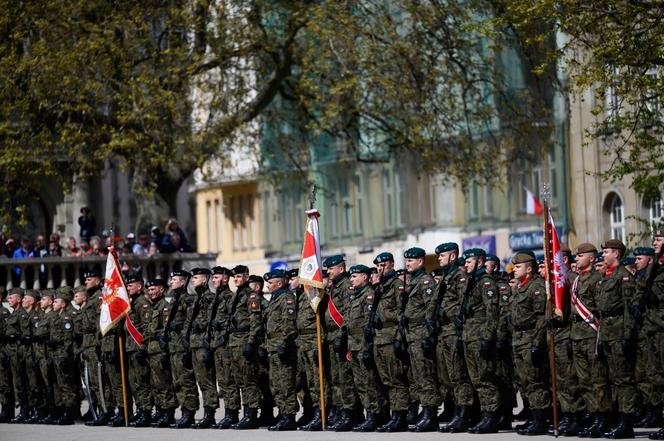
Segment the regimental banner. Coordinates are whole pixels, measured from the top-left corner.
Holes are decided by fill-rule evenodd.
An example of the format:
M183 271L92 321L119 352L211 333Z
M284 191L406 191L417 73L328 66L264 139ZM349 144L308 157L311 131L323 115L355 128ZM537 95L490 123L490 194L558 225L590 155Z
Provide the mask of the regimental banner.
M299 280L308 296L313 309L317 310L322 297L323 282L322 273L322 263L320 249L320 240L318 219L321 214L315 209L305 211L308 217L304 240L301 264L299 272Z
M563 256L560 247L559 237L550 213L549 211L548 224L551 247L551 254L553 258L551 275L553 280L549 282L553 284L554 307L554 311L557 316L564 318L565 304L569 291L570 286L567 268L563 261Z

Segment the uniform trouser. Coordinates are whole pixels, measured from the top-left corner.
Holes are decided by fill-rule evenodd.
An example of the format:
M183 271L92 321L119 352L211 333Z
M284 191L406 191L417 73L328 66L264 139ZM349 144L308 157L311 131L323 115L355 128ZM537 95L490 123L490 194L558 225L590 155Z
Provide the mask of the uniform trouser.
M439 394L438 384L436 372L436 365L435 354L425 354L418 339L412 340L409 337L408 345L408 349L410 356L412 375L412 379L416 384L416 390L421 406L426 407L439 407L441 402Z
M579 384L573 362L573 344L571 338L564 338L555 341L554 347L556 368L557 396L562 412L567 412L574 413L582 410L582 404L579 395Z
M176 396L179 404L181 408L193 411L197 410L199 406L199 396L192 364L185 358L190 356L185 352L177 352L170 355L171 370Z
M229 347L230 354L231 376L232 380L240 390L242 401L245 408L259 408L262 400L262 398L258 384L258 362L255 360L248 360L244 355L242 346Z
M56 401L56 397L58 393L53 373L53 361L45 357L41 357L38 361L39 371L41 378L39 382L43 392L43 400L41 403L44 405L54 405Z
M219 401L217 388L215 378L214 363L213 354L208 350L203 348L192 349L192 363L196 381L202 392L203 404L206 407L215 409L219 408Z
M546 410L550 408L551 404L551 400L547 383L547 365L546 361L542 361L538 366L533 365L532 361L530 344L513 346L514 366L521 394L526 397L532 410Z
M110 387L109 386L109 380L106 374L107 369L106 365L100 367L100 360L95 347L84 348L81 355L84 363L87 363L89 376L90 394L92 395L94 404L101 407L100 393L103 393L104 399L108 410L110 410L113 405ZM103 390L100 390L100 383L102 384Z
M407 367L403 361L396 356L394 346L391 344L374 345L374 357L377 373L388 394L390 409L393 411L403 411L407 409L409 404L409 395L408 388Z
M150 380L151 375L149 361L145 358L136 357L137 352L127 352L128 366L128 380L137 409L149 411L152 407L153 403L153 391Z
M317 355L317 345L316 338L305 340L301 335L297 341L298 353L298 357L297 364L299 373L306 378L307 387L312 401L313 406L320 406L320 386L319 365ZM326 351L323 352L323 373L324 375L323 382L325 398L325 403L329 406L332 402L332 392L329 380L329 361ZM326 342L322 342L322 347L326 348Z
M640 395L642 405L653 405L653 385L651 381L651 376L647 373L648 365L648 359L650 356L650 343L645 335L640 335L638 339L637 350L637 355L635 365L635 379Z
M480 356L480 341L464 341L464 356L470 380L473 387L477 392L479 400L481 411L486 412L494 412L498 410L501 404L499 391L495 374L495 351L490 354L490 359L486 360Z
M440 366L444 365L447 372L453 389L455 404L472 406L474 397L474 391L471 384L463 352L457 349L457 336L453 334L452 335L440 336L438 340L437 351L437 360L440 373L441 369Z
M157 353L149 355L150 361L150 383L154 397L155 405L160 408L168 410L175 409L178 405L175 393L174 385L174 381L171 375L171 365L168 356L164 353Z
M225 409L237 410L241 407L240 392L238 385L235 383L232 371L233 367L231 362L232 358L230 349L226 347L218 347L214 349L215 371L216 369L217 382L219 386L219 395L224 401L224 405Z
M636 412L637 408L637 390L634 375L634 363L625 354L621 340L603 341L604 352L607 362L610 382L613 395L613 401L617 403L619 412L627 414L632 414Z
M285 415L294 415L299 411L299 406L296 395L297 352L293 351L287 351L285 359L281 359L276 352L269 353L269 385L280 414Z
M0 404L4 407L14 407L14 397L12 371L10 357L6 352L6 347L4 348L0 348L0 368L2 373L0 376Z
M579 392L582 402L580 407L588 412L610 412L612 407L610 386L608 380L607 368L604 360L600 360L596 354L596 338L589 338L581 340L573 340L573 368L578 380Z
M123 399L122 382L122 373L120 363L120 355L118 351L116 351L110 360L109 357L108 352L103 353L105 364L104 364L109 383L103 387L109 389L112 397L110 402L106 402L109 407L116 406L124 408L125 404ZM127 398L131 409L131 405L130 391L128 388L127 393Z
M13 391L17 402L23 406L28 406L27 397L27 377L23 357L23 350L19 348L15 343L12 343L7 346L11 371Z
M375 413L379 413L384 409L384 405L386 401L382 393L382 386L378 378L376 371L373 367L367 369L362 360L362 351L354 350L351 353L351 358L350 362L352 374L352 382L358 395L363 407L369 412Z
M44 403L44 385L40 369L39 359L31 353L26 354L24 365L26 370L27 380L26 382L28 391L27 390L28 404L31 407L41 407Z
M273 409L276 403L274 395L271 389L270 374L271 369L269 356L264 360L260 360L258 367L258 385L261 395L261 408L266 410L269 409Z
M660 406L664 404L664 332L652 334L648 336L649 347L648 347L647 369L646 369L649 382L652 386L652 391L650 399L653 406Z
M52 357L53 362L52 366L54 374L55 384L54 388L55 394L55 402L56 406L62 406L68 408L79 408L79 403L77 382L78 384L78 372L73 355L64 353L62 354L53 354Z
M357 395L353 385L353 376L351 364L347 359L347 354L339 354L334 352L333 347L333 343L329 341L328 346L330 357L330 367L333 391L333 405L337 406L344 409L351 410L354 408L357 400Z

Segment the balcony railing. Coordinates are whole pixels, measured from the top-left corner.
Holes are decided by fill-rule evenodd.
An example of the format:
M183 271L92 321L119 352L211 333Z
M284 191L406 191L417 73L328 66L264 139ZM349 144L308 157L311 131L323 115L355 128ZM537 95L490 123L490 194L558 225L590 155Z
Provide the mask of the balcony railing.
M44 289L65 286L78 287L83 281L83 274L90 269L99 269L103 277L107 256L83 256L81 257L52 257L11 259L0 256L0 285L10 289L15 286L19 286L23 288ZM118 255L122 271L138 272L145 280L153 278L167 278L169 273L175 269L189 269L199 266L210 267L215 264L216 254L183 253L159 254L154 256Z

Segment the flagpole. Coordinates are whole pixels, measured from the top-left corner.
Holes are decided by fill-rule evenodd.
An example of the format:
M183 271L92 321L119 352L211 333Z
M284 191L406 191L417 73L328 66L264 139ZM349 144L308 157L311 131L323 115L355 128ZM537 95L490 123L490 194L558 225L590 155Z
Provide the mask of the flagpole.
M544 247L544 259L546 276L545 280L546 286L547 300L546 317L548 321L552 318L554 313L552 286L550 282L552 269L551 266L553 256L551 250L551 235L549 217L549 185L544 183L542 192L543 206ZM549 358L551 374L552 396L553 424L554 436L558 438L558 420L557 385L555 358L555 337L553 331L548 331L549 337Z
M323 360L323 353L322 344L321 329L320 308L316 308L316 322L318 357L319 388L319 394L320 406L322 421L322 431L326 431L326 413L325 406L324 383Z
M124 416L125 427L128 427L128 412L127 391L125 377L124 354L124 348L122 335L118 336L119 340L120 362L122 385L123 404Z

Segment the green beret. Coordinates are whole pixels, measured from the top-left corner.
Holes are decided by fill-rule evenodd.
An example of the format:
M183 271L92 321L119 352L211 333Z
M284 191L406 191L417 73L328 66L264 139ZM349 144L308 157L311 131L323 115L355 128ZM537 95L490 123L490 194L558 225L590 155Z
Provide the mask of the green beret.
M512 261L513 264L518 264L532 262L536 261L536 257L532 251L520 251L513 256Z
M596 248L593 244L589 243L583 243L579 245L578 244L576 251L577 254L592 253L597 253L597 249Z
M498 263L500 263L500 260L496 255L492 254L487 254L486 259L486 261L490 261Z
M55 290L51 289L44 289L46 290L42 290L41 295L42 299L44 297L49 297L53 299L55 296Z
M340 254L328 257L324 260L323 265L328 268L338 265L346 261L344 255Z
M486 251L480 248L472 248L464 251L464 256L466 259L470 257L479 257L487 259L486 258Z
M271 271L264 274L263 279L264 277L264 280L268 281L272 279L279 278L283 279L286 278L286 274L284 271L280 269L276 269L276 270Z
M449 251L458 251L459 249L457 244L453 242L449 242L447 243L443 243L439 245L435 248L435 253L438 254Z
M654 237L664 237L664 226L660 226L654 233Z
M59 287L55 292L55 298L64 300L69 303L72 299L73 295L73 290L69 287L65 286L63 287Z
M378 254L374 260L373 261L374 264L377 264L386 262L390 261L394 262L394 258L392 254L392 253L387 252L383 252L383 253Z
M633 252L634 256L644 255L645 256L654 256L655 252L654 248L650 247L636 247Z
M459 266L465 266L465 257L461 256L460 255L457 259L457 262Z
M13 287L8 291L8 295L18 295L22 297L24 294L24 289L19 287Z
M357 274L357 273L369 275L371 274L371 268L365 265L358 264L353 266L349 269L349 273L352 274Z
M625 258L621 261L621 265L625 266L630 265L634 265L636 262L636 258L630 256Z
M617 239L609 239L604 242L601 247L603 249L614 249L619 251L623 254L625 252L626 248L623 242Z
M24 296L28 296L33 298L37 301L39 301L41 298L39 291L32 289L26 289L24 293Z
M604 256L602 252L597 252L596 257L596 263L603 262L604 258Z
M75 294L78 293L83 293L87 294L87 290L85 286L84 285L80 285L76 287L75 286L74 290L73 290Z
M413 247L405 251L404 256L405 258L409 259L424 258L426 254L425 250L421 248L417 247Z

